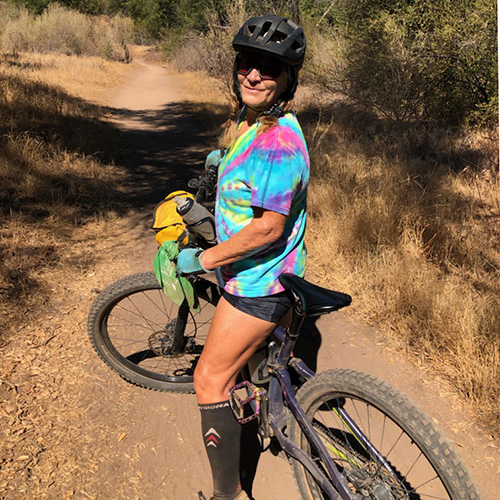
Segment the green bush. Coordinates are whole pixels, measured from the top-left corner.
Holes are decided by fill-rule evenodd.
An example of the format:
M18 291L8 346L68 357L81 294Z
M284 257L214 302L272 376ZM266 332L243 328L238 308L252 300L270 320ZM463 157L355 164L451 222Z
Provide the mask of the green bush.
M484 0L448 2L443 0L423 0L416 2L405 0L390 2L367 0L359 2L339 0L335 27L347 41L344 54L346 67L339 80L343 91L356 100L376 109L396 120L419 119L447 125L461 125L468 122L482 122L486 116L495 117L498 92L496 33L496 7L491 1Z

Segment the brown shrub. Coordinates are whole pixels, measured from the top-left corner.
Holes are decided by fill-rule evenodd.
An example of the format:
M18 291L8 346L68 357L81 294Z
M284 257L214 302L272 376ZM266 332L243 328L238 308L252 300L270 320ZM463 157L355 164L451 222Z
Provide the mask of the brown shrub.
M132 36L133 25L130 19L117 16L110 20L106 18L93 18L57 4L50 4L46 10L39 16L34 16L25 9L3 9L6 20L0 33L0 50L9 53L30 52L47 53L52 52L77 55L100 56L113 60L129 62L130 57L126 43L130 41Z

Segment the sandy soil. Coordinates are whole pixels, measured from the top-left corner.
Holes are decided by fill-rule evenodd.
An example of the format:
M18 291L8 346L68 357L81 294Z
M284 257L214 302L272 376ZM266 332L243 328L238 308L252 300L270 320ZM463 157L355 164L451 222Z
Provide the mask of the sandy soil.
M10 475L0 485L0 499L14 500L35 498L57 500L68 498L113 500L128 499L155 500L195 500L200 489L210 494L209 469L199 434L200 423L195 396L151 392L128 384L114 374L98 359L86 337L85 323L90 303L104 286L127 274L151 269L156 247L152 233L148 228L153 207L168 192L185 187L187 179L199 172L205 155L212 149L210 138L183 104L187 93L181 79L160 66L141 62L129 82L109 97L110 115L123 134L123 165L128 173L126 187L130 193L131 214L117 223L115 240L94 248L100 262L77 281L69 283L61 275L61 287L66 295L63 302L54 305L53 314L25 328L40 330L36 345L24 345L12 354L9 363L19 362L10 382L0 385L0 396L8 402L2 410L9 417L10 429L4 429L18 445L4 460ZM497 500L500 489L500 451L494 438L474 425L473 415L467 415L442 381L409 364L386 344L382 335L340 313L319 320L315 342L319 345L318 370L341 367L358 369L377 375L398 387L425 409L457 446L479 485L485 500ZM300 500L288 463L265 452L260 459L252 492L257 500ZM44 395L43 403L35 413L21 409L14 398L22 393L28 402Z

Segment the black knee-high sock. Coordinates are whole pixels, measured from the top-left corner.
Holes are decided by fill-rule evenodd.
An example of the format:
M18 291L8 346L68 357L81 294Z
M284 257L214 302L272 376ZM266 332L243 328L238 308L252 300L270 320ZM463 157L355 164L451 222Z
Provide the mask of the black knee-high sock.
M218 498L233 500L239 491L239 462L240 456L241 426L236 420L229 405L228 400L220 403L199 405L200 411L203 437L213 476L214 495Z

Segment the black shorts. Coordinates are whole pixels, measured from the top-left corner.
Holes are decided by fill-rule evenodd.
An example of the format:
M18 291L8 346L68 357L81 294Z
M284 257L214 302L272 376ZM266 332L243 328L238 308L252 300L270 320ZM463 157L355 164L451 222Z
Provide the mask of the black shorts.
M278 324L290 309L292 304L286 293L282 292L273 295L261 297L244 297L236 296L224 291L223 297L234 307L239 310L254 317L273 323Z

